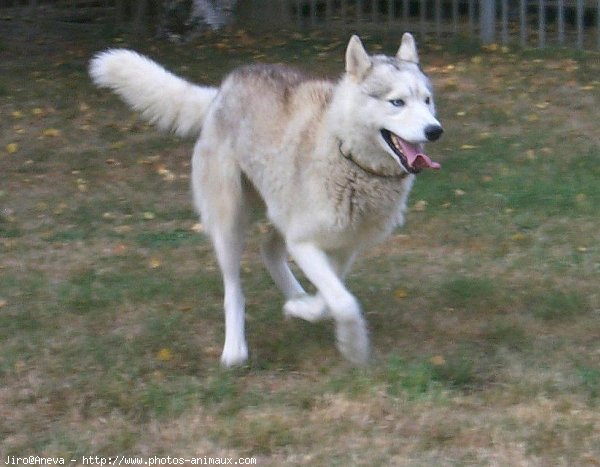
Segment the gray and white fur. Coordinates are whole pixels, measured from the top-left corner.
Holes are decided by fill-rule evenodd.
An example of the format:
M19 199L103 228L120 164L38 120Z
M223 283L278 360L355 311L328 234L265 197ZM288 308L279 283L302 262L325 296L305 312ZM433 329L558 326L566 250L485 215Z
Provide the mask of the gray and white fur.
M110 88L148 120L179 135L198 137L193 153L192 180L194 201L214 246L224 281L225 340L221 361L225 367L244 363L248 357L244 320L245 305L240 278L240 261L251 210L262 206L272 226L262 242L262 259L275 283L285 297L284 314L313 322L328 317L335 321L337 344L342 354L354 364L364 364L368 360L369 342L366 324L358 301L348 290L343 281L358 253L386 237L403 222L408 196L417 172L426 167L440 167L421 152L423 143L437 139L443 131L436 117L430 82L420 69L414 38L406 33L396 56L368 55L357 35L351 38L347 48L345 73L336 81L313 79L300 72L281 65L254 65L238 68L226 77L219 88L194 85L172 74L149 59L129 50L107 50L92 59L89 72L97 86ZM308 295L289 269L289 255L317 290L316 295Z

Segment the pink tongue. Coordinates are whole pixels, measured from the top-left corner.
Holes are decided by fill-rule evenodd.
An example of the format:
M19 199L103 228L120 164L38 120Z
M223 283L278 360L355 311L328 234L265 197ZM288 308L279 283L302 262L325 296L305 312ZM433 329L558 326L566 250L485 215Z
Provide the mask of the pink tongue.
M437 169L441 168L440 164L431 160L425 153L419 152L419 148L405 141L400 138L398 138L402 146L403 152L411 168L418 169L428 168Z

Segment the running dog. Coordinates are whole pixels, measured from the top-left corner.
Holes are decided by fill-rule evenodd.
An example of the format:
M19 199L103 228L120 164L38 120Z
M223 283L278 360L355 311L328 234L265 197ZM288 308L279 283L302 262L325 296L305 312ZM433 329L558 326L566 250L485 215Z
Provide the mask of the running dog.
M350 38L345 55L345 73L335 81L314 79L299 71L280 65L253 65L240 67L227 76L219 88L192 84L172 74L151 60L127 49L108 50L93 57L89 71L96 85L111 89L149 121L178 135L197 137L192 164L193 196L204 226L213 243L224 281L225 341L221 361L224 366L240 365L249 358L245 334L245 307L240 278L240 261L250 213L256 205L263 208L272 227L263 240L261 251L266 268L285 297L284 314L312 321L331 317L335 322L337 345L341 353L356 366L367 362L369 354L368 331L358 302L343 282L357 254L388 236L404 219L407 199L417 173L426 168L441 168L423 152L423 143L437 140L444 131L436 116L431 83L421 68L413 35L405 33L396 56L369 55L357 35ZM289 269L289 255L318 292L309 296Z

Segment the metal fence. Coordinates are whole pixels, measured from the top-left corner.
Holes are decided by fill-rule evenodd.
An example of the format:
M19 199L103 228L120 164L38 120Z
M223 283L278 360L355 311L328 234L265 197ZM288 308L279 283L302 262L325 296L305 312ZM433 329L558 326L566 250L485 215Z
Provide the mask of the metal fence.
M600 0L402 0L292 0L287 2L288 12L299 27L316 27L324 25L359 28L369 24L380 27L401 28L423 35L447 36L460 34L478 38L484 43L518 43L523 46L545 47L549 45L568 46L600 50ZM267 3L255 0L256 4Z
M477 38L484 43L516 43L526 47L564 46L600 50L600 0L238 0L236 10L237 21L243 25L270 28L288 27L309 28L313 27L344 28L361 31L366 28L383 28L408 30L421 35L451 36L460 35ZM97 18L122 24L128 21L140 25L146 19L151 22L156 20L156 12L168 2L159 0L0 0L0 22L8 10L18 17L27 16L49 18L62 18L58 13L62 12L73 21L82 21L86 18Z

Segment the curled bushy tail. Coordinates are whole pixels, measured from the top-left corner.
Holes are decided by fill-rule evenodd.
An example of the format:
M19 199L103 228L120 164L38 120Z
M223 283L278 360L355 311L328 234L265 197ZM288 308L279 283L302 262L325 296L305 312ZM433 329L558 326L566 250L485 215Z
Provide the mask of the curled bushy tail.
M135 110L140 112L143 117L162 129L171 131L181 136L196 136L200 132L208 107L218 92L218 88L198 86L174 75L155 62L135 52L124 49L113 49L98 54L91 60L89 70L91 77L97 86L109 88L114 91Z

